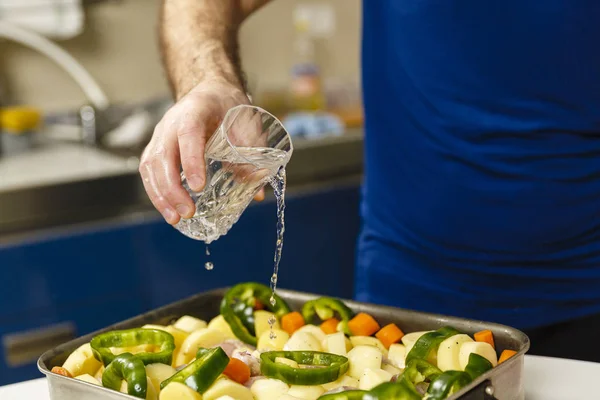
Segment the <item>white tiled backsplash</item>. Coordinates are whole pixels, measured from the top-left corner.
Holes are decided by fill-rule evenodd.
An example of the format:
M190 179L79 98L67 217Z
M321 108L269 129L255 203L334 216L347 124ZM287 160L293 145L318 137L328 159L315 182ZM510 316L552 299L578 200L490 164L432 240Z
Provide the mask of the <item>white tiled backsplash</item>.
M167 87L157 48L157 14L160 0L124 0L120 2L101 3L86 8L86 29L80 37L59 43L80 61L98 81L112 101L120 102L143 101L153 97L167 95ZM275 0L249 19L242 28L241 35L242 60L252 88L256 90L284 85L288 78L288 73L292 60L292 10L300 0ZM49 111L77 107L86 101L79 88L67 75L50 61L35 53L16 44L0 41L0 84L11 99L11 103L35 105ZM334 76L354 82L358 81L361 0L320 0L332 4L336 13L336 30L334 36L323 53L322 66L326 76Z

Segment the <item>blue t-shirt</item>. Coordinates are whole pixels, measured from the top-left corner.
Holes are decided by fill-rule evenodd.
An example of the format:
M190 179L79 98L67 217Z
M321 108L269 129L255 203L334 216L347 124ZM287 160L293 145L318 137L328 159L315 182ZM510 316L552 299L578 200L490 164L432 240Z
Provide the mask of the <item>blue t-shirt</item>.
M356 296L359 300L505 323L524 329L600 312L600 0L364 0L362 61L366 126L366 164L362 211L364 226L359 243Z

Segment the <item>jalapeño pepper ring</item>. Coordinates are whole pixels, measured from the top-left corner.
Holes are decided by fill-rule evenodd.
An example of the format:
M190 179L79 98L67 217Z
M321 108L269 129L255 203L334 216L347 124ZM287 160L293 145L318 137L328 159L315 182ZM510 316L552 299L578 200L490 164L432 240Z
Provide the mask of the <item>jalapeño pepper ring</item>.
M253 309L257 300L266 306L269 311L273 312L278 319L292 310L282 298L274 294L275 306L271 305L270 300L272 293L271 289L263 284L250 282L236 285L229 289L224 296L220 307L220 311L224 318L231 328L236 337L242 341L253 346L257 346L257 339L252 331L253 329Z
M314 317L315 313L317 314L320 319L324 321L334 317L334 313L337 312L340 317L344 333L348 335L352 335L348 326L348 322L353 316L354 312L341 301L337 299L328 297L321 297L314 300L311 300L305 303L302 309L302 313L304 320L308 323L310 323Z
M175 374L161 383L161 390L165 388L170 382L178 382L184 384L201 394L206 391L226 368L229 362L229 358L225 352L221 347L216 347L211 349L199 349L197 359Z
M341 377L349 368L349 361L346 357L329 353L313 351L270 351L261 354L261 373L265 376L277 379L292 385L317 385L324 384L335 381ZM280 363L274 362L278 357L291 359L300 365L306 365L317 366L320 368L296 368Z
M130 353L123 353L115 358L106 368L102 375L102 386L119 391L123 379L127 381L128 390L128 394L140 398L145 399L147 394L147 380L145 367L143 362L135 356Z
M134 356L139 359L146 365L154 363L161 363L171 365L173 353L175 345L173 336L169 333L158 329L140 329L117 330L104 333L97 335L91 340L90 344L95 358L103 363L106 368L117 356L109 349L112 347L130 347L145 344L151 344L159 346L160 351L156 352L140 352Z

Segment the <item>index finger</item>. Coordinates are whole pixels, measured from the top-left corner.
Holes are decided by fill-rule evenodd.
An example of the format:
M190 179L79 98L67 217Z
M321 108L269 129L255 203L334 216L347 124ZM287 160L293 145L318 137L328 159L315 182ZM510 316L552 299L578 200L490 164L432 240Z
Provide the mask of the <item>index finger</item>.
M209 116L202 112L193 112L189 111L183 115L177 127L177 133L182 167L189 186L191 190L198 192L202 190L205 184L205 161L204 156L206 141L208 136L207 131L206 118Z

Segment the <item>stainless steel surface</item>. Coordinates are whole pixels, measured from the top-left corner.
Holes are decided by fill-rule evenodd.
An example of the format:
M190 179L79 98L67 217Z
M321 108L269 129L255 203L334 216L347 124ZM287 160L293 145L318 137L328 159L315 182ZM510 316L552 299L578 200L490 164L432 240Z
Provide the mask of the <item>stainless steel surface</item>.
M65 226L77 223L94 221L126 215L132 212L154 210L147 197L137 171L102 177L96 179L67 182L51 185L44 185L0 192L0 244L8 235L21 234L32 230ZM289 192L293 193L297 188L305 188L311 185L327 185L360 175L362 171L363 153L362 131L357 130L340 137L328 138L312 141L294 140L295 152L287 168L287 177ZM131 154L122 153L122 157L131 157Z
M502 364L483 375L459 392L448 398L452 400L463 398L466 394L486 381L493 386L496 400L524 400L523 370L524 366L524 355L529 348L529 340L526 335L515 329L501 325L440 315L430 314L395 308L344 300L356 312L364 311L374 316L382 324L394 322L400 325L404 332L409 332L435 329L449 325L463 332L471 334L484 329L492 330L498 352L508 348L518 350L517 354ZM186 314L208 320L219 314L219 305L226 288L202 293L127 320L61 345L43 354L38 361L38 370L47 375L51 400L105 400L136 399L135 397L59 375L50 372L52 367L63 363L71 352L81 345L90 341L92 337L99 333L117 329L125 329L139 327L149 323L167 324L179 317ZM306 301L313 299L316 295L279 289L279 293L294 309L299 310ZM485 397L476 397L483 400Z

